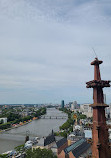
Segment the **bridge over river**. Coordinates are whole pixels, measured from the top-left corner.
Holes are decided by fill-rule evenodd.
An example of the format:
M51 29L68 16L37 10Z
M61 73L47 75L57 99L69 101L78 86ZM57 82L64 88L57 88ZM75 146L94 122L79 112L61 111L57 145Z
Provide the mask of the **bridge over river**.
M67 119L67 116L62 116L64 115L60 116L61 115L57 116L53 116L47 115L46 116L42 116L41 119Z

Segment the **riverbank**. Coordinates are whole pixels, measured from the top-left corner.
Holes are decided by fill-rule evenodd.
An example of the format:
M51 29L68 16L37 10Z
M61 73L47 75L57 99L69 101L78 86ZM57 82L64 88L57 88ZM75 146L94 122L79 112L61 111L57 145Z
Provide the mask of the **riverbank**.
M2 133L10 130L13 129L26 125L33 121L34 120L31 120L22 124L19 124L15 126L13 126L10 128L5 129L0 131L0 134L2 134Z
M60 108L59 110L67 114L68 116L68 117L67 121L63 124L61 124L63 125L59 127L59 131L54 133L56 134L54 135L58 136L62 136L66 138L67 138L67 134L69 134L73 131L73 127L74 121L71 117L72 115L72 111L71 111L66 108Z
M38 137L40 138L46 136L50 134L52 130L56 132L59 130L59 126L61 126L65 121L66 123L67 118L65 119L39 119L31 122L23 126L21 126L18 128L14 128L10 130L5 132L2 134L0 134L0 153L7 152L5 151L13 150L15 147L20 145L24 143L27 130L28 132L29 130L29 137L30 139L34 137ZM47 114L46 112L45 116L67 116L66 114L54 108L49 108L51 109L47 109Z
M37 111L35 112L37 113L32 113L30 116L22 117L18 119L16 119L12 121L8 122L4 124L0 124L0 132L2 132L7 131L11 129L20 127L21 126L25 125L29 123L33 120L39 119L40 117L41 116L45 114L46 114L46 108L41 108Z

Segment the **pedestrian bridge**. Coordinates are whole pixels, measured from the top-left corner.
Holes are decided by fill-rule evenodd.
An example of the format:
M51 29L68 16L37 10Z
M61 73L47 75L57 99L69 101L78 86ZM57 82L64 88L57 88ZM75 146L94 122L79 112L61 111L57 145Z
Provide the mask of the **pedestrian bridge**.
M48 116L41 116L41 119L67 119L67 116L50 116L46 115Z

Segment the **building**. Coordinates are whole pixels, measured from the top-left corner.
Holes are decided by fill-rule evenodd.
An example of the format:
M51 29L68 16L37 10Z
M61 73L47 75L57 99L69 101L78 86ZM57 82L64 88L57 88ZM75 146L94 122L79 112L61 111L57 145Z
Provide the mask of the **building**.
M73 105L74 103L74 108L77 109L78 109L78 106L77 101L74 101Z
M48 136L45 138L41 138L38 142L37 144L32 146L32 150L35 149L39 148L42 149L46 148L47 149L51 149L54 154L58 156L61 152L63 150L68 146L68 142L66 138L55 136L53 134L52 132L52 134Z
M68 142L68 146L78 141L82 138L84 137L84 133L82 129L81 128L77 129L79 128L75 129L72 133L71 132L67 138Z
M92 139L92 130L88 129L85 129L84 132L86 140L87 139Z
M105 104L104 101L103 88L106 87L110 87L110 81L101 80L101 78L99 66L104 61L99 61L98 58L94 58L96 59L92 62L91 61L91 65L94 65L94 80L90 81L86 83L88 85L85 87L89 88L93 88L93 104L89 106L93 108L93 121L92 138L92 157L99 158L111 158L111 153L109 143L108 129L106 124L105 109L105 108L109 106Z
M91 104L83 104L81 105L80 106L80 110L82 113L83 114L87 116L88 117L92 117L93 113L93 111L92 107L88 106Z
M64 108L64 100L62 100L61 103L61 108Z
M71 110L74 111L74 104L72 102L71 106Z
M64 150L67 146L68 148L68 142L66 138L56 137L55 136L56 142L51 148L51 149L53 152L54 154L55 152L55 156L56 154L58 157L62 150Z
M109 118L111 118L111 103L108 108L107 106L105 113L106 113L106 117Z
M73 103L74 102L69 102L69 108L71 108L71 106Z
M77 104L77 101L73 101L75 102L70 102L70 107L72 111L79 111L80 107L81 106Z
M0 114L2 114L2 110L0 108Z
M0 122L3 121L3 123L7 123L7 118L0 118Z
M45 149L50 149L55 143L55 136L52 134L50 135L45 138L41 138L38 142L39 143L35 145L31 148L34 149L41 148L42 149L47 148Z
M67 147L63 150L61 152L58 156L58 158L81 158L79 157L84 158L88 156L91 155L91 146L88 142L87 144L87 140L84 138L83 138L79 140Z

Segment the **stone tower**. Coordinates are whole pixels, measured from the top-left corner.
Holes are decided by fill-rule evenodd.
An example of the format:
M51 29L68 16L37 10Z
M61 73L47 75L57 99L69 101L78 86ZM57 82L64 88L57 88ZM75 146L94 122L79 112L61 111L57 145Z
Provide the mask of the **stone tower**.
M93 104L89 105L93 108L93 121L92 138L92 158L111 158L110 152L109 141L108 129L106 124L105 109L105 108L109 106L105 104L104 101L103 88L106 87L110 87L110 81L107 81L101 80L101 78L99 66L104 61L99 61L98 58L94 58L96 59L92 62L91 61L91 65L94 65L94 80L90 81L86 83L88 85L85 87L89 88L93 88Z

